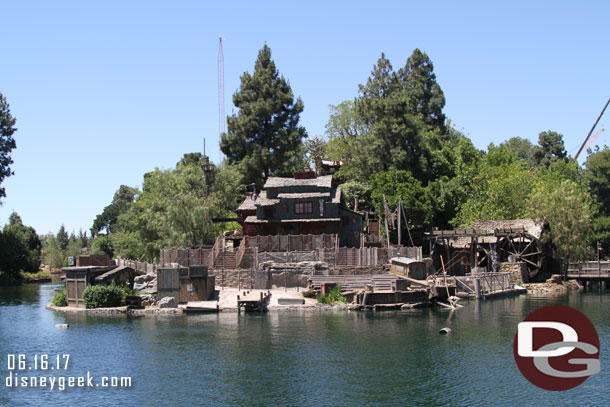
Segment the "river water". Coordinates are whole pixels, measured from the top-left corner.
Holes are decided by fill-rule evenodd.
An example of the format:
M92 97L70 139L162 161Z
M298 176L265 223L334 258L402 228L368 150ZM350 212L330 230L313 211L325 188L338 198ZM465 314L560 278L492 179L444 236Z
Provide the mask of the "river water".
M20 287L0 287L0 406L107 405L170 406L202 405L377 406L398 405L458 406L553 405L609 405L610 390L610 296L594 292L549 296L523 295L518 297L478 301L464 301L465 307L451 314L445 309L373 312L337 312L301 311L240 315L233 313L197 315L143 317L71 315L44 310L58 284L33 284ZM520 373L513 360L512 346L517 324L536 308L553 304L568 305L586 314L598 331L601 347L601 371L576 388L563 392L549 392L533 386ZM6 379L11 375L56 377L55 389L7 386ZM88 371L97 387L57 389L60 376L86 376ZM131 377L131 387L101 387L101 377L113 384L112 377ZM26 368L9 370L11 355L26 355ZM50 361L48 370L42 370L38 360L46 355ZM452 335L438 335L442 327L451 327ZM67 330L54 328L61 323L71 324ZM70 355L66 370L64 355Z

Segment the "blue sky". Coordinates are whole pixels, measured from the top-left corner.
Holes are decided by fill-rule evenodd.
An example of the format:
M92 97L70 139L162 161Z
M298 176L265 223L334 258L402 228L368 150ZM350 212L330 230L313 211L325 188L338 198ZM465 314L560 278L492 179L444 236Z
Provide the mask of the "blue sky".
M280 72L289 80L295 95L301 97L306 107L300 119L310 135L323 135L331 105L356 97L358 84L364 83L382 51L398 70L416 47L429 54L447 101L445 112L456 128L468 135L479 149L517 135L535 141L539 132L551 129L563 134L568 151L576 152L610 94L608 74L610 63L607 21L610 16L610 2L513 1L507 2L318 1L298 2L274 1L105 1L101 2L2 0L0 6L2 44L0 48L0 91L6 97L17 120L16 149L12 153L15 175L4 180L7 195L0 208L0 225L6 223L11 212L16 210L38 233L55 232L64 224L69 231L87 230L121 184L140 187L143 174L156 168L172 168L185 152L201 151L204 137L212 160L218 162L218 109L217 76L218 36L224 36L226 113L233 112L232 95L238 88L241 73L252 70L259 49L267 42ZM609 145L607 131L598 143ZM608 123L608 112L598 127Z

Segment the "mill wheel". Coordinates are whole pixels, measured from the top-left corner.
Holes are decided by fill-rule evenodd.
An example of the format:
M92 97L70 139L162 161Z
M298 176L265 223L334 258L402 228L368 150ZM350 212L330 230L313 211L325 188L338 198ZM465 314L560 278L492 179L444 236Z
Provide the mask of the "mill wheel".
M499 261L506 262L523 262L527 267L530 279L537 275L542 268L543 250L541 242L533 236L527 233L514 233L499 238L497 245L497 250Z

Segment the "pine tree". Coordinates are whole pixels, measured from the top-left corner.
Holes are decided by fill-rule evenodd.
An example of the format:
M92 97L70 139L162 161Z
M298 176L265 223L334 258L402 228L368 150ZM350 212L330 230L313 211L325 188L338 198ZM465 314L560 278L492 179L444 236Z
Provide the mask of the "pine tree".
M13 175L10 165L14 162L13 161L10 156L10 152L17 147L12 135L18 130L14 127L16 119L11 116L9 105L4 97L0 92L0 185L6 177ZM6 196L5 189L6 188L0 187L0 199Z
M287 176L293 171L302 167L304 154L303 138L307 136L305 128L298 125L299 117L304 107L300 97L295 100L290 85L279 73L274 62L271 58L271 50L266 44L259 52L253 75L246 72L242 75L240 88L233 96L234 105L239 109L238 113L227 118L227 132L221 136L221 149L228 159L230 164L238 164L245 177L244 183L256 183L260 188L268 176Z

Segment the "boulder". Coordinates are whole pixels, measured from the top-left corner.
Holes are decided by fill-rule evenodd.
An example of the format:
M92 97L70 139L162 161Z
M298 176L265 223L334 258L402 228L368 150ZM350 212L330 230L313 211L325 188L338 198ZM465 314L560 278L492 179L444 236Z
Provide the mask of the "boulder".
M161 308L177 308L177 304L175 298L173 297L164 297L158 301L158 307Z

